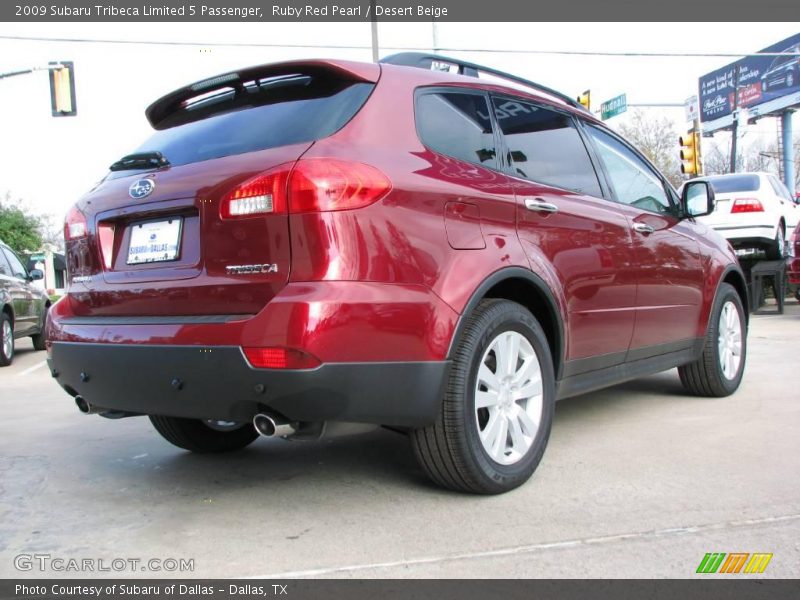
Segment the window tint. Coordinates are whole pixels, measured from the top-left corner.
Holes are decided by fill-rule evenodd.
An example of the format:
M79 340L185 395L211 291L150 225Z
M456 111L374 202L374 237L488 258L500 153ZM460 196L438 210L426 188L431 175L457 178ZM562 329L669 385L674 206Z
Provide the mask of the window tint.
M22 278L23 279L27 277L27 272L25 268L13 252L12 252L7 249L2 249L11 268L11 274L16 277Z
M362 106L373 88L373 84L320 80L310 77L299 77L280 87L265 83L242 92L250 104L242 106L242 100L231 92L198 102L173 116L179 122L191 111L212 111L204 118L158 131L134 152L160 151L174 166L299 143L313 141L331 135L346 124Z
M8 276L12 275L10 266L7 261L4 254L2 248L0 248L0 275L4 275Z
M426 93L418 97L416 115L418 129L422 142L432 150L454 158L496 169L497 167L495 146L487 100L485 96L477 94L455 93Z
M662 181L645 161L640 158L635 152L613 136L595 127L589 125L587 129L594 140L601 159L607 171L618 200L623 203L645 210L661 213L671 212L672 208Z
M759 190L760 186L760 179L758 175L746 174L748 175L737 175L710 177L706 178L712 185L716 193L727 193L753 191Z
M493 103L498 124L503 134L508 153L509 164L516 175L523 178L599 197L603 196L587 151L571 117L523 101L499 98L494 98Z

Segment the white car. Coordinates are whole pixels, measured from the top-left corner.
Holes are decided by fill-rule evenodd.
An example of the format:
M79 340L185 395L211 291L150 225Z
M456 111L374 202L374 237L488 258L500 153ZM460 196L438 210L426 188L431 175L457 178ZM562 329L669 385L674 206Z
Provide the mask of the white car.
M710 181L715 192L716 204L714 212L697 220L716 230L738 250L760 249L765 251L769 259L782 259L786 252L786 234L792 232L800 219L800 202L777 177L768 173L754 172L707 176L698 178L692 181Z

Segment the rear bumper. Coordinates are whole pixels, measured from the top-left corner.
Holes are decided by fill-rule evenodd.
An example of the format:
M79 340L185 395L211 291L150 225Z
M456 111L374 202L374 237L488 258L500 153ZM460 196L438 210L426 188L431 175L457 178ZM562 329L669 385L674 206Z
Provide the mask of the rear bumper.
M271 409L294 421L348 421L417 428L432 423L438 414L448 362L404 362L326 363L315 369L303 370L254 369L249 365L238 347L222 346L213 347L91 343L54 342L48 364L58 383L72 396L80 395L93 405L115 411L204 419L248 421L259 411Z
M720 225L711 227L729 241L736 247L740 247L752 245L757 247L772 244L776 235L776 230L774 225Z

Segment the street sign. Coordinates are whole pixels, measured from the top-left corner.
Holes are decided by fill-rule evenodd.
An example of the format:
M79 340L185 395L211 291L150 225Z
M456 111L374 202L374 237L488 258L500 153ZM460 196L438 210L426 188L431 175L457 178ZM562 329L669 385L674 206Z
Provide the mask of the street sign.
M622 94L601 104L601 119L605 120L618 115L627 111L627 105L626 94Z
M34 254L30 256L30 260L34 262L43 261L44 261L46 257L45 256L44 254Z
M698 96L694 95L686 99L684 104L686 117L686 122L693 122L699 118L699 100Z

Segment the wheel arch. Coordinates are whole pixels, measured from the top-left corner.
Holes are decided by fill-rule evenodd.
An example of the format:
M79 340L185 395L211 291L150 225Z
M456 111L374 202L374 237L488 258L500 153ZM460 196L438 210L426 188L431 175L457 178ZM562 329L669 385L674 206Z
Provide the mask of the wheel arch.
M543 329L549 343L556 380L560 380L563 366L564 338L564 324L555 297L550 289L542 279L530 271L521 267L508 267L493 273L480 284L470 298L460 316L449 346L447 358L452 359L454 351L464 332L469 315L473 312L481 300L488 298L499 298L514 301L525 307L536 317Z
M7 303L2 304L2 309L0 309L0 312L4 313L8 315L10 319L12 327L13 327L15 320L12 306Z
M749 325L750 304L747 284L742 270L738 266L730 264L726 267L721 276L715 292L714 298L711 306L715 306L714 305L722 283L726 283L733 286L740 298L744 309L745 320L745 324Z

